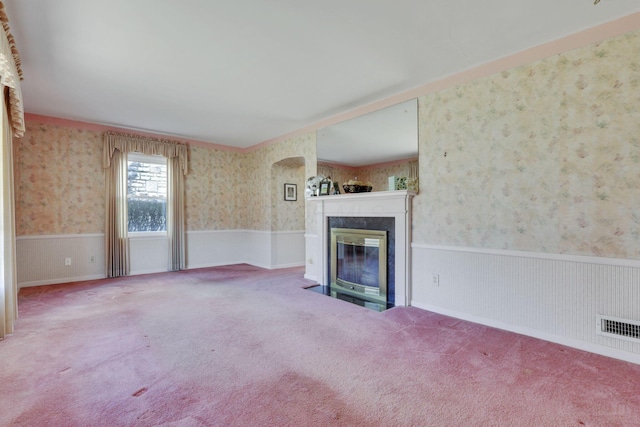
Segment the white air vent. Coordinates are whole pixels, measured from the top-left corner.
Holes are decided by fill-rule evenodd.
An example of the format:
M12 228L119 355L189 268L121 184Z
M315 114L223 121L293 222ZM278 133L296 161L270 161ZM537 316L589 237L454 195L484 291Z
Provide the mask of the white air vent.
M640 342L640 321L637 321L612 317L608 316L598 315L596 317L596 333L602 335L635 342Z

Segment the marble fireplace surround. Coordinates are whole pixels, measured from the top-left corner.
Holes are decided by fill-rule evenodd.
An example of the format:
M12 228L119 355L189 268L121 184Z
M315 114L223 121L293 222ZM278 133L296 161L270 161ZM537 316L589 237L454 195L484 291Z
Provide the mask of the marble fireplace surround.
M315 277L319 284L327 286L329 282L328 272L329 268L329 217L390 217L395 219L395 306L408 306L410 302L410 288L411 214L412 198L417 194L413 191L401 190L391 191L312 197L307 198L308 203L316 204L315 214L318 227L317 234L311 235L306 235L308 248L318 255L318 262L314 274L306 274Z

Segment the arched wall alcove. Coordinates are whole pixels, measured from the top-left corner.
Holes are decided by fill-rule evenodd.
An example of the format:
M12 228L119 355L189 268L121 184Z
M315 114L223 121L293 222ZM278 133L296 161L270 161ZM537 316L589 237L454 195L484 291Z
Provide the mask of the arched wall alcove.
M272 164L271 171L271 231L299 231L305 229L305 211L304 194L305 172L305 157L289 157ZM296 186L296 200L285 200L285 184L292 184Z
M287 266L293 255L292 251L300 251L300 244L304 249L305 211L304 186L306 179L306 158L299 156L286 158L272 164L270 189L271 193L271 231L272 239L271 266ZM285 197L285 184L295 185L294 198L290 192L289 197Z

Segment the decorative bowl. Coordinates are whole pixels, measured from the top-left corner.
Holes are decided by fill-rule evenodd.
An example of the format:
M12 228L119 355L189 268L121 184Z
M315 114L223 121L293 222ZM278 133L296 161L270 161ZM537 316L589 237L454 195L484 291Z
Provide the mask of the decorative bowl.
M343 188L345 193L354 193L371 192L372 190L372 186L370 185L347 184L346 184L347 183L343 184Z

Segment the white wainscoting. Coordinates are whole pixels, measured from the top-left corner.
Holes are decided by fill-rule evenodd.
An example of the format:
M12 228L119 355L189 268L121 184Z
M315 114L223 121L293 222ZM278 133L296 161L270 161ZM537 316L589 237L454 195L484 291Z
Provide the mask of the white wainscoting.
M596 335L596 315L600 314L631 320L640 320L640 265L638 261L562 255L413 244L412 259L413 272L411 306L499 328L640 364L640 343ZM433 274L439 275L439 286L433 284Z
M305 252L306 256L305 265L305 278L320 283L320 279L322 275L322 254L319 252L322 245L318 240L319 236L316 234L305 234Z
M304 231L280 231L271 233L271 257L270 268L274 269L305 266L305 244Z
M264 268L270 268L271 262L271 232L267 231L244 231L237 237L244 242L243 257L246 263Z
M87 280L92 280L104 277L104 234L82 234L80 235L57 235L21 236L16 239L16 258L18 287L24 287ZM71 258L71 266L65 266L65 258ZM95 258L91 263L91 256Z
M305 257L304 252L305 248L304 231L267 231L245 230L228 230L226 231L192 231L187 233L187 268L194 268L245 263L268 269L273 269L303 266Z
M189 269L245 263L268 269L284 268L305 265L305 244L304 231L294 231L278 232L247 230L218 230L214 231L190 231L186 233L186 267ZM16 239L17 259L17 275L19 287L25 287L105 278L104 255L104 234L82 234L80 235L57 235L21 236ZM131 275L168 271L168 248L166 236L141 237L137 236L130 238L131 261ZM65 266L65 258L72 258L71 266ZM95 262L90 262L93 255Z
M169 256L168 239L165 232L158 235L143 236L139 235L129 235L130 274L134 275L156 273L168 271Z
M246 245L246 239L243 238L245 231L241 230L216 230L212 231L188 231L186 237L186 267L189 269L201 268L215 266L236 264L246 262L247 257L244 253Z

